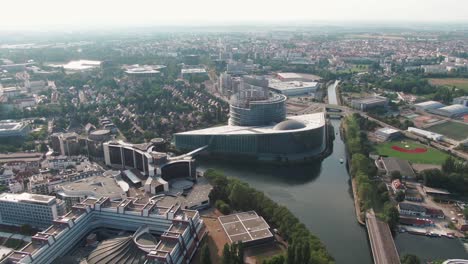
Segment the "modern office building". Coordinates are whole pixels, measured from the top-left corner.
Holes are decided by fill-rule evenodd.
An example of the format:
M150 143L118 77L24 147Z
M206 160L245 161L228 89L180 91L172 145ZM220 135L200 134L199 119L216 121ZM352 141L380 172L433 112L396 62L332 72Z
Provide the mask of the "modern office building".
M318 88L319 87L318 82L313 82L291 81L284 81L270 80L269 84L269 88L274 91L283 94L287 96L294 96L311 94L316 92Z
M304 160L305 158L318 156L326 150L326 143L327 135L326 122L324 113L317 113L305 115L288 117L287 119L274 125L254 126L243 126L229 125L178 133L174 135L175 146L178 150L185 151L189 151L204 147L210 153L222 156L244 156L259 160L272 161L281 161Z
M181 78L188 78L196 76L197 77L208 77L208 73L205 68L201 67L194 67L192 68L187 68L181 69Z
M26 193L17 194L9 193L0 194L0 223L7 225L14 225L19 226L27 224L33 227L40 228L44 228L50 225L54 219L58 219L59 212L63 206L63 202L52 196Z
M286 116L286 112L285 103L287 98L283 95L275 93L270 93L267 88L255 86L248 86L250 87L245 87L232 97L230 105L230 113L229 124L235 126L258 126L275 124L284 120Z
M195 160L189 156L185 157L170 157L165 153L158 152L154 150L154 146L158 143L154 141L146 144L132 144L121 141L111 141L103 144L104 148L104 160L106 165L116 169L135 169L144 176L145 181L147 177L159 177L167 181L176 177L185 178L196 178L196 171Z
M55 220L51 226L42 232L38 233L32 237L32 241L22 248L8 256L5 263L24 263L47 264L56 261L60 263L60 258L67 254L93 231L99 228L109 228L117 230L136 232L130 237L124 237L113 240L102 241L87 257L87 263L186 263L190 262L205 234L205 226L197 210L182 209L177 203L169 205L161 204L160 197L144 202L134 198L128 198L115 203L105 196L99 199L90 198L73 206L71 211ZM135 262L125 262L124 256L139 261ZM154 237L150 241L143 238ZM126 246L116 247L122 243ZM106 247L113 244L111 248Z
M7 120L1 120L0 123L0 137L22 137L26 136L29 132L30 131L29 127L29 123L21 121Z
M218 220L231 243L241 242L245 245L250 246L273 241L275 236L270 232L270 227L262 217L257 215L256 211L248 211L219 217Z
M372 108L379 107L384 107L388 105L388 98L379 96L374 96L370 97L351 100L351 106L356 109L363 111L366 111Z

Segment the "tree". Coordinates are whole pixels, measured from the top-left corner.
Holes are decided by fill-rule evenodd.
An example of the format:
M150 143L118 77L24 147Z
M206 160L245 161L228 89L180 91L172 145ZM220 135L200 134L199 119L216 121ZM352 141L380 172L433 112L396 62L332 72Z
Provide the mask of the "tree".
M392 231L393 232L398 224L399 220L399 214L398 210L395 206L390 203L386 203L384 206L384 212L383 212L385 220L389 225L389 226Z
M391 174L391 179L392 181L396 179L402 180L400 179L402 179L402 175L401 175L400 171L392 171Z
M444 163L442 165L442 171L446 173L450 173L454 172L456 168L455 159L450 156L444 161Z
M232 256L230 247L228 243L227 242L224 246L223 250L222 263L225 264L234 264L233 259L232 261Z
M396 194L396 198L395 196L396 201L401 202L405 199L405 193L402 191L397 191Z
M404 255L401 259L401 263L404 264L419 264L421 263L418 257L414 255L411 254L408 254Z
M212 262L211 260L209 248L207 243L205 243L202 248L201 250L200 263L203 264L211 264Z

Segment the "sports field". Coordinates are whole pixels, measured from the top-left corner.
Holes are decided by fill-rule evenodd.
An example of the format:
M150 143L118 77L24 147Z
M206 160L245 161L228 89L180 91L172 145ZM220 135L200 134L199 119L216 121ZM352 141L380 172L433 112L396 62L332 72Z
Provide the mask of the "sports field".
M417 143L418 142L407 140L401 141L395 141L387 142L380 144L376 145L376 150L378 154L383 156L394 157L402 159L407 160L413 163L432 164L442 164L448 156L447 154L431 147Z
M430 84L438 86L446 86L451 87L455 86L457 88L462 89L466 91L468 91L468 78L430 78L429 80Z
M426 129L428 130L448 137L457 140L463 140L468 137L468 125L461 123L449 121L444 123L443 123L432 126Z

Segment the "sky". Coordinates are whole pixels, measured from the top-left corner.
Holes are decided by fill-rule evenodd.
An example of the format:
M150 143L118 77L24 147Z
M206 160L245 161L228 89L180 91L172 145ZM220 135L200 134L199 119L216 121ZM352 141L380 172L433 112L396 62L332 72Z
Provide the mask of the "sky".
M298 21L317 22L321 21L338 22L364 22L368 21L399 22L407 21L414 22L468 22L468 0L280 0L167 0L38 0L13 0L0 3L0 30L39 29L75 27L82 28L90 27L162 25L194 25L199 24L212 25L259 22L281 22Z

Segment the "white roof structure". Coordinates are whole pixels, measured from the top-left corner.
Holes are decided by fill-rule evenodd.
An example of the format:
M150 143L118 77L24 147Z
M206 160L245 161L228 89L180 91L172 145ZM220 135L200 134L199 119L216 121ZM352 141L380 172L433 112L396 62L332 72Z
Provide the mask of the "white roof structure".
M288 133L292 131L305 131L316 128L322 127L325 123L325 117L324 113L315 113L311 114L296 116L290 116L285 120L294 120L304 124L302 128L291 130L282 130L274 129L275 125L265 126L232 126L230 125L214 127L209 128L178 133L178 134L183 135L210 135L214 134L235 135L258 134L267 134L284 133Z
M440 108L445 107L445 105L439 102L435 101L425 101L427 102L423 102L415 104L415 106L421 108L425 110L430 109L436 109Z
M451 114L452 115L457 115L468 114L468 107L459 104L455 104L453 105L447 106L437 109L440 111L446 111L446 112Z
M56 199L54 196L50 196L37 194L25 193L18 194L10 193L2 193L4 194L0 194L0 201L15 202L29 203L33 203L48 204L52 202Z
M438 141L442 139L443 137L443 135L428 131L420 129L414 127L410 127L409 126L408 131L411 132L418 134L427 138L430 139Z
M292 81L284 81L286 82L270 80L269 85L269 87L283 92L284 91L295 90L305 88L316 89L318 85L318 82L312 82Z
M62 67L66 70L74 70L76 71L87 70L100 67L102 62L101 61L87 60L75 60L69 62L65 64L52 64L48 66L55 67Z
M399 131L399 130L387 127L383 127L385 128L378 129L376 132L385 134L389 135L394 133L398 133Z

